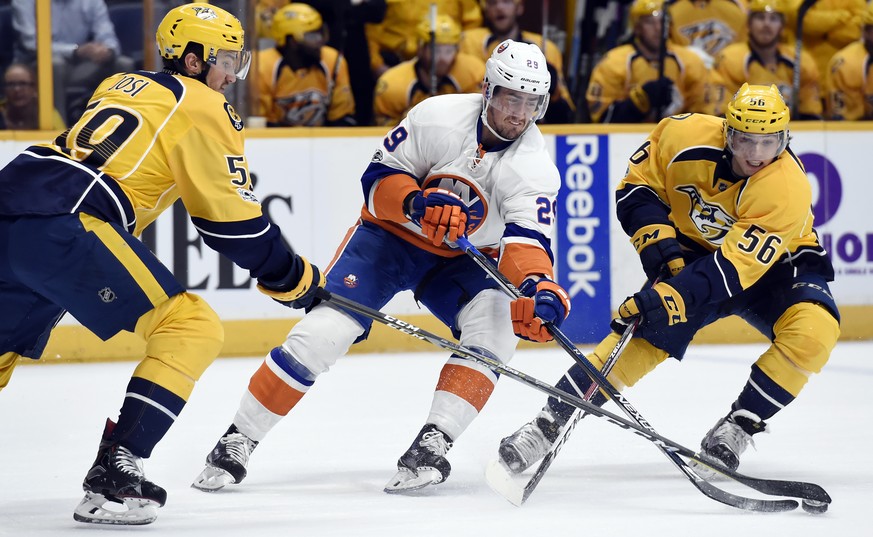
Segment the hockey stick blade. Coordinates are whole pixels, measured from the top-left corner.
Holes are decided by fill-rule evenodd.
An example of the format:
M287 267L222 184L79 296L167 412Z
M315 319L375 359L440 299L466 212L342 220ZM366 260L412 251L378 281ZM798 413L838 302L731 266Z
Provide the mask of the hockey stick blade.
M555 340L602 390L614 401L629 418L633 419L640 428L662 439L655 430L642 415L583 354L558 327L548 323L547 328ZM492 262L464 237L459 237L456 243L468 255L497 283L506 294L513 298L521 298L522 294L497 268ZM654 442L666 457L702 492L701 482L705 483L675 451L667 448L659 442ZM812 492L808 490L801 490L797 493L814 494L817 498L811 498L794 494L773 494L768 487L757 488L761 483L755 480L747 480L744 484L766 494L795 496L820 502L830 503L830 498L821 486L813 485L818 488ZM559 398L569 403L568 394L561 392L565 395ZM727 475L725 468L715 468L721 473ZM701 461L692 451L690 458ZM579 408L586 409L592 405L586 403L586 408L570 403ZM704 462L709 467L713 464Z
M554 442L524 487L521 503L524 503L537 487L580 420L585 417L585 413L576 409L561 435ZM621 337L605 361L601 371L604 376L608 375L623 352L639 325L639 318L626 327ZM583 395L583 399L590 402L597 388L597 384L592 382L588 389ZM655 279L652 283L653 286L659 279Z
M521 507L527 498L526 487L521 487L516 484L512 473L498 460L491 460L486 465L485 477L487 483L491 489L517 507Z
M491 460L486 468L486 481L493 490L518 507L524 504L536 488L566 442L570 433L577 423L587 414L577 409L567 428L546 454L530 478L523 486L519 486L512 474L499 460Z
M454 353L460 357L470 359L494 371L568 403L586 412L632 432L649 440L665 450L697 461L708 466L712 464L701 459L691 450L638 424L618 416L555 387L503 364L496 360L424 330L412 324L319 288L316 297L330 304L362 315L380 323ZM700 490L715 500L735 507L758 511L773 512L795 509L799 504L793 500L771 500L746 498L729 493L711 485L688 468L688 472L696 481L701 483ZM780 490L779 495L830 503L830 498L822 488L814 484L780 480L776 489ZM741 475L727 469L718 467L714 469L733 479ZM770 481L742 476L750 483L761 483Z

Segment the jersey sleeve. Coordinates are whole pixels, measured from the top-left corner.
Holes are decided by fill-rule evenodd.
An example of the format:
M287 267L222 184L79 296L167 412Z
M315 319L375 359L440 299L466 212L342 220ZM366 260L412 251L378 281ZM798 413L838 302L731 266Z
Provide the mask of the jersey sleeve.
M640 228L654 224L673 225L669 217L670 209L666 202L667 198L665 189L666 179L664 171L671 157L662 142L669 133L669 129L676 120L667 117L659 123L646 140L629 159L627 174L619 184L616 193L616 209L617 217L625 233L632 238Z
M612 104L627 97L624 87L624 79L622 57L615 48L612 52L608 53L594 69L586 94L586 98L591 116L592 122L601 122L605 113Z
M259 202L253 192L244 152L242 130L236 130L235 123L239 118L228 103L224 103L224 110L216 110L214 100L209 107L205 104L199 105L189 119L193 124L170 152L170 166L181 198L197 231L209 247L221 253L243 268L248 269L255 278L287 272L293 259L292 253L284 246L279 229L264 216Z
M505 229L500 241L499 258L499 269L514 285L519 286L529 276L545 276L554 280L554 255L551 247L557 194L560 183L559 174L553 163L544 154L534 155L521 165L510 165L501 170L501 182L506 185L518 185L510 192L505 192L501 208Z
M819 71L813 58L808 52L802 50L801 61L801 82L799 96L799 104L798 109L802 115L821 117L823 112L819 83Z
M336 78L333 85L330 106L327 117L330 122L338 121L347 116L351 116L355 114L355 104L350 84L350 79L348 65L344 56L339 55L333 60L338 63L335 73ZM335 74L331 73L331 78Z

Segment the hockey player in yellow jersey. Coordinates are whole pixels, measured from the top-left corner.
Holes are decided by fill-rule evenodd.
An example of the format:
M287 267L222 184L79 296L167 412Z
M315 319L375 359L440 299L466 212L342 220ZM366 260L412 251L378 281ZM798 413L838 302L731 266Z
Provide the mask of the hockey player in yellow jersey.
M370 50L371 67L375 79L382 75L387 69L404 61L412 59L418 54L418 23L430 13L431 5L435 4L438 14L447 15L465 30L481 26L482 19L477 0L387 0L387 7L384 18L381 23L364 25Z
M670 5L670 40L676 44L692 47L702 53L704 58L712 59L729 44L745 41L747 36L746 19L746 2L742 0L678 0Z
M802 23L802 38L803 46L816 62L816 67L824 77L830 60L835 53L861 37L860 26L860 19L867 5L867 0L815 0L805 14ZM798 9L804 0L786 0L790 7L784 36L785 41L793 46L795 42Z
M476 57L458 51L461 29L448 15L438 15L435 22L435 58L433 58L430 40L431 22L427 17L418 24L419 47L417 58L399 64L387 70L377 81L374 99L374 116L377 125L388 126L396 125L412 107L430 96L438 95L479 92L486 65Z
M725 48L717 58L713 69L718 73L717 79L723 89L715 92L728 99L746 82L759 85L775 84L790 105L797 99L798 119L820 119L823 112L821 98L819 72L813 59L804 49L801 54L800 67L800 90L797 96L792 95L795 59L795 46L780 42L788 8L787 0L751 0L749 6L748 24L749 36L747 42L735 43ZM723 115L725 102L714 104L709 111L715 115Z
M685 47L668 44L665 59L663 78L658 79L663 16L663 2L659 0L635 0L630 9L630 21L634 36L633 42L611 49L593 70L586 96L592 121L604 123L623 123L656 122L662 117L682 112L702 112L705 106L704 99L708 73L700 57Z
M639 317L641 323L607 378L620 389L631 386L671 355L681 361L691 340L701 328L726 316L737 315L770 340L771 345L759 356L744 387L728 411L701 440L701 455L735 470L745 449L752 443L752 436L768 429L767 422L796 398L812 375L821 372L839 336L839 312L827 285L835 275L829 256L819 243L813 224L811 187L801 162L788 146L789 109L775 86L744 85L729 104L726 119L698 114L676 116L662 120L630 159L628 169L616 192L616 214L638 254L649 281L662 280L629 297L619 307L619 318L613 330L587 357L598 368L602 367L626 325ZM541 458L558 437L574 408L552 398L539 415L500 443L499 456L511 471L520 472ZM582 396L591 383L581 366L573 366L557 384L561 389ZM606 397L598 392L592 402L602 405Z
M554 124L574 123L576 110L564 77L562 53L555 43L536 33L522 30L518 21L524 12L524 3L520 0L480 0L485 27L465 29L462 35L460 51L479 57L484 62L490 57L497 45L507 39L535 44L543 50L552 79L550 90L550 105L546 115L541 122Z
M873 51L873 3L866 7L861 20L862 39L853 43L836 53L830 62L825 85L826 89L827 118L835 120L873 120L873 77L871 55Z
M262 292L286 306L301 308L312 304L316 287L325 283L319 270L285 246L277 227L266 218L252 189L244 149L243 122L222 94L228 86L246 75L250 61L240 21L225 11L205 3L190 3L170 10L158 27L156 41L165 66L162 72L141 71L117 74L104 80L93 95L83 116L51 143L30 146L0 171L0 298L4 311L0 319L0 389L7 384L18 357L39 358L51 331L65 310L104 341L122 330L135 333L145 341L145 355L130 378L117 422L107 419L96 459L82 483L86 495L73 514L81 522L117 524L149 524L166 500L166 490L146 479L141 465L183 409L196 381L221 350L224 334L218 315L199 297L187 291L136 236L180 197L204 242L250 272Z
M352 126L356 124L354 119L355 105L350 86L348 67L344 58L336 49L326 45L326 34L321 15L309 5L293 2L277 10L272 20L271 31L277 47L258 52L258 114L266 117L269 126Z

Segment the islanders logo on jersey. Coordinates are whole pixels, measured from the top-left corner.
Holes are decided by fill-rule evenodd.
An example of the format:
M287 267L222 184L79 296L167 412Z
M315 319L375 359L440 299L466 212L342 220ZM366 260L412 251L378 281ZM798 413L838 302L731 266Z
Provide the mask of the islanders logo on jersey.
M695 187L688 185L676 187L676 190L684 193L689 196L691 207L689 213L690 220L699 232L702 238L715 245L721 245L725 237L736 221L733 217L729 216L723 208L716 204L706 202Z
M468 179L460 176L447 174L436 174L426 178L422 184L422 190L430 188L439 188L453 192L461 198L469 209L470 217L468 221L467 234L469 235L479 228L487 215L488 209L487 201L479 190L478 186Z

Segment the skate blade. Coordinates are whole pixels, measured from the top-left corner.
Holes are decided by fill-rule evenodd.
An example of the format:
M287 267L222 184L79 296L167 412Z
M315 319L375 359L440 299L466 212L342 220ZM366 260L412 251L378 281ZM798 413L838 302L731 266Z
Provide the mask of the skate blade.
M517 507L521 507L525 500L524 495L524 486L520 485L513 477L514 473L500 460L492 460L486 466L485 477L487 483L492 490L503 497Z
M145 525L154 522L157 517L157 510L160 504L151 500L140 498L131 498L111 499L101 494L86 491L86 495L74 511L73 517L77 522L100 524L129 525Z
M225 487L226 485L236 483L231 474L220 468L211 465L207 465L198 477L194 481L191 486L196 489L206 492L215 492Z
M411 470L406 468L401 468L384 488L384 492L391 494L404 493L419 490L432 484L437 484L442 482L442 476L439 471L431 468L420 468L417 474Z

